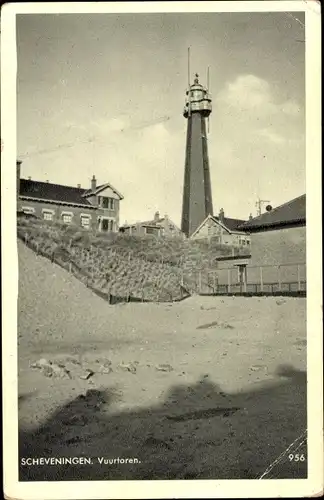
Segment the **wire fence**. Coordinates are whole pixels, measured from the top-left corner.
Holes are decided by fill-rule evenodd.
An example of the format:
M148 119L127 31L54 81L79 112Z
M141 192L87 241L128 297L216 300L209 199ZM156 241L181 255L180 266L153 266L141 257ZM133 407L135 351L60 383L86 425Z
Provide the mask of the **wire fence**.
M115 254L105 255L101 252L91 254L88 250L83 249L55 247L51 245L47 246L29 237L28 233L22 234L18 232L18 237L31 249L38 255L46 258L67 271L104 300L112 304L124 302L177 302L191 296L184 283L180 283L180 278L172 266L165 265L154 266L149 262L138 259L129 259ZM132 263L131 274L127 274Z
M305 263L289 263L289 264L255 266L243 265L239 265L235 267L225 268L206 273L197 272L193 277L194 284L193 287L197 293L205 295L222 294L267 294L271 295L278 294L298 294L305 295L307 284Z
M188 271L184 267L173 266L168 263L154 263L138 257L133 257L130 253L120 254L113 249L107 253L103 249L94 247L89 249L78 247L70 248L54 247L29 237L28 233L19 232L18 236L32 249L39 255L46 257L66 270L98 295L111 303L128 302L173 302L182 300L193 294L208 295L234 295L238 294L251 295L306 295L306 263L300 263L257 266L241 265L221 269Z

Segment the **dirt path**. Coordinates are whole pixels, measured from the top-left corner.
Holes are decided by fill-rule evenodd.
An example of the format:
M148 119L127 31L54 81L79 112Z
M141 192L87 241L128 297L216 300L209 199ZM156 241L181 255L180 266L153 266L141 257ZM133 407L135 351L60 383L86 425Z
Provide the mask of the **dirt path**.
M276 457L306 429L306 299L250 298L217 298L193 297L181 303L167 304L133 304L110 306L65 271L34 253L19 242L20 277L19 300L19 409L21 456L53 457L82 456L92 458L92 465L64 466L20 467L21 479L79 479L200 478L253 478L259 476ZM46 377L40 370L31 368L29 364L43 358L71 367L71 358L82 364L74 364L67 378ZM292 464L286 460L273 473L280 477L305 477L305 464ZM141 463L131 464L99 464L98 458L136 457ZM86 380L79 377L80 369L91 368L94 373ZM109 373L98 373L97 367L109 363Z

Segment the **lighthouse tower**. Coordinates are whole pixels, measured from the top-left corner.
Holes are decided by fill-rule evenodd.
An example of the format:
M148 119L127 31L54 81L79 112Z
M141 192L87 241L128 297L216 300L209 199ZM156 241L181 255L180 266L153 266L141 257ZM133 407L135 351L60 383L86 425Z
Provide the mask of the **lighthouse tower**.
M196 73L194 83L189 88L186 93L187 97L183 115L188 120L187 125L186 153L185 166L183 196L181 230L189 238L192 234L208 215L213 213L211 186L208 154L207 139L206 120L212 111L211 98L207 88L203 87L199 82L199 75Z

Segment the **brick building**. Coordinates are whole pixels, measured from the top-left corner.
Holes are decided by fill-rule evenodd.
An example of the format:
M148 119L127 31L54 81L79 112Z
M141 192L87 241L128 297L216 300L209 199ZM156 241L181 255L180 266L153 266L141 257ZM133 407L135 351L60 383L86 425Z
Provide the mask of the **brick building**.
M17 209L19 213L32 214L38 218L50 221L61 221L67 224L73 224L88 229L93 229L104 232L117 232L119 228L119 220L120 202L124 197L109 183L98 185L95 176L92 177L90 189L84 189L79 185L75 187L49 183L20 178L20 166L21 162L17 162L17 186L19 186L19 194L17 191Z
M171 221L167 215L160 217L160 213L156 212L153 219L145 221L129 224L125 223L124 225L120 227L120 232L131 235L135 235L140 236L149 235L171 237L182 237L183 235L180 229L176 225L175 223Z
M242 231L247 231L251 236L251 264L259 265L266 264L276 265L283 264L288 264L296 262L306 262L306 195L302 195L286 203L244 223L241 227Z
M249 232L251 239L251 247L250 251L251 257L247 269L250 281L254 279L253 275L258 266L263 266L263 276L274 274L280 274L280 280L285 281L306 280L306 195L302 195L261 215L248 221L240 227L241 229ZM277 266L281 266L279 270Z
M219 283L224 284L240 282L243 287L250 284L259 285L259 290L286 290L295 291L305 289L306 283L306 195L302 195L288 202L244 223L240 229L249 233L251 240L249 251L244 259L240 258L223 258L218 264Z
M218 257L218 285L227 287L227 291L276 291L283 290L290 291L305 290L306 282L306 195L303 195L284 204L246 222L239 226L240 230L248 233L251 241L244 256Z
M218 216L209 215L192 234L191 239L213 239L214 242L221 244L249 248L250 244L250 235L239 227L247 221L225 217L224 209L221 209Z

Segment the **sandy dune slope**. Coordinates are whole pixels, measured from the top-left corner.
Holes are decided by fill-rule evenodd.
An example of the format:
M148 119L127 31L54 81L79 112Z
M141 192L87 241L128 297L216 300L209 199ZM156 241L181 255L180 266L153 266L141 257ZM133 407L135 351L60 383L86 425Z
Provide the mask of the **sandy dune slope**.
M19 281L18 324L19 344L19 412L21 457L87 457L93 461L88 465L34 466L20 466L21 480L81 479L252 478L260 476L271 462L302 434L306 426L306 300L301 298L232 298L192 297L183 302L171 304L133 304L110 306L61 268L38 256L19 242ZM306 463L291 462L285 457L271 472L272 477L306 477ZM64 375L48 377L42 370L29 365L42 358L53 363L64 371ZM302 437L296 443L297 453L307 453ZM141 463L117 463L118 458L136 458ZM98 458L116 459L114 463L99 463Z

